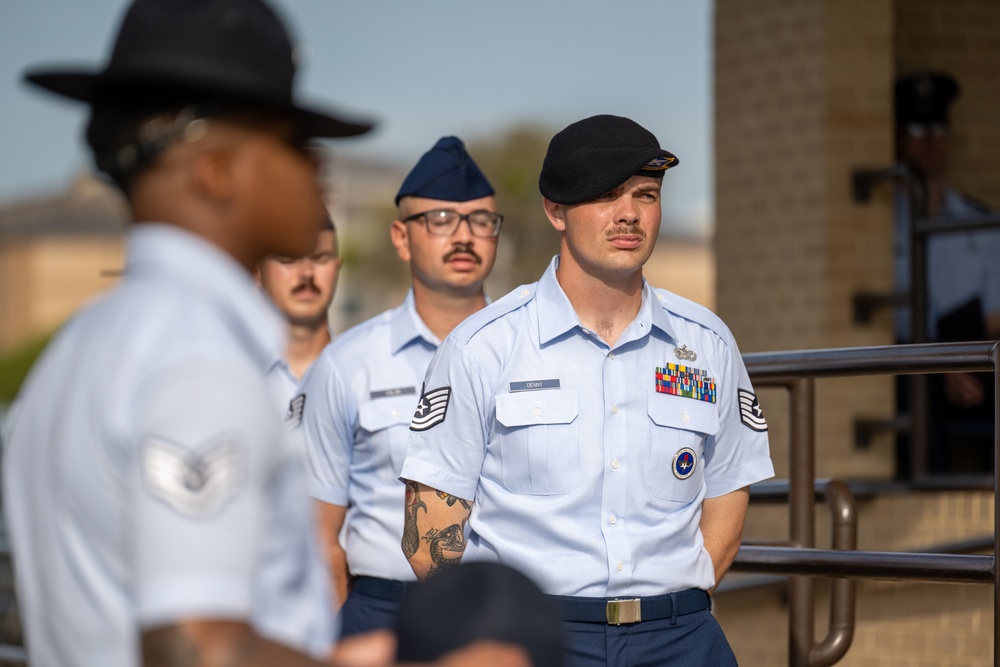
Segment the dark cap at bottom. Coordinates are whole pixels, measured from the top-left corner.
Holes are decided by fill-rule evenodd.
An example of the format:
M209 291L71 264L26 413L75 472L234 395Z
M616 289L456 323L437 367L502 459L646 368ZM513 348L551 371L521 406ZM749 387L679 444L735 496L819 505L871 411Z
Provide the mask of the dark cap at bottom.
M484 562L469 562L450 567L408 590L403 601L397 625L397 660L401 662L434 661L446 653L479 640L492 640L520 645L527 650L535 667L562 667L564 648L560 621L556 607L529 578L512 568L498 563Z

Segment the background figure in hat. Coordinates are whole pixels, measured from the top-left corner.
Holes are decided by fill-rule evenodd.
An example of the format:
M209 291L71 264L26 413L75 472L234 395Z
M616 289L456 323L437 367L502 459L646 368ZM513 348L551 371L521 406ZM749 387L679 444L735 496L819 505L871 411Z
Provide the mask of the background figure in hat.
M967 218L988 212L985 206L947 184L946 173L952 146L951 106L959 96L960 88L954 77L941 73L918 73L898 78L895 87L896 146L898 160L908 169L911 177L897 189L895 204L894 241L894 271L896 291L910 291L910 256L912 220L927 218ZM996 339L1000 336L1000 229L932 234L927 241L927 317L924 340L945 342ZM932 378L930 386L930 468L942 472L986 472L992 464L993 416L992 382L988 374L952 373ZM896 333L898 342L911 342L911 318L908 308L896 311Z
M292 98L293 48L279 19L261 0L138 0L128 8L109 64L101 71L60 70L28 74L31 82L91 105L88 138L97 162L123 189L136 222L129 228L126 274L119 288L73 317L37 363L18 398L4 454L4 498L29 661L35 667L130 667L136 665L319 665L328 656L334 633L325 569L316 546L311 503L304 493L305 455L286 431L263 374L284 348L283 322L253 281L251 269L269 253L297 257L312 251L323 212L317 160L304 144L309 138L358 135L370 127L300 107Z
M308 369L331 340L328 312L335 293L341 262L335 224L325 211L321 230L317 233L316 247L308 254L296 258L270 254L258 265L255 275L258 283L286 318L289 339L283 356L275 360L267 374L282 398L279 404L292 418L300 406L288 404L296 394L300 382Z
M502 218L496 211L494 190L457 137L443 137L424 154L405 179L395 199L399 211L389 230L399 258L410 265L412 287L401 305L343 332L323 353L300 388L305 395L304 425L311 459L311 493L318 501L322 533L333 568L334 585L347 599L341 611L343 635L394 626L405 587L416 578L398 548L403 534L404 485L398 479L407 444L410 420L420 394L422 377L437 346L457 324L486 305L484 283L494 264Z
M425 578L460 561L498 561L524 572L558 603L572 665L667 665L735 665L735 657L711 613L708 593L726 573L739 547L750 485L773 475L765 420L732 335L718 318L701 306L645 283L642 271L659 234L663 172L678 162L650 132L628 119L604 114L573 123L551 139L539 180L545 213L561 238L561 250L537 283L520 287L459 325L444 342L429 366L401 474L407 485L405 553L418 577Z

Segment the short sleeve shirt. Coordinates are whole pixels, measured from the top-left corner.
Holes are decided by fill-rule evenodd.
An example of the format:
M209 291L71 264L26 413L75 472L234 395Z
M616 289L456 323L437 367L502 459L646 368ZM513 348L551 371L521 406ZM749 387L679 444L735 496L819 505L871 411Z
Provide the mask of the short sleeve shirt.
M410 421L414 411L424 373L439 343L417 314L411 291L400 306L385 312L339 335L314 364L300 389L305 396L303 424L310 457L310 493L319 501L349 507L342 536L351 574L410 581L416 579L400 548L405 489L398 477L406 451Z
M276 398L265 384L264 371L283 348L283 324L244 269L214 246L175 226L142 223L130 229L126 275L118 289L82 311L57 335L30 375L22 391L5 450L4 481L5 507L17 569L19 600L32 665L132 667L139 664L139 637L142 630L189 617L248 620L261 635L319 656L327 653L334 635L327 580L312 530L311 503L304 492L304 453L286 436Z
M445 340L428 369L422 397L412 422L408 453L400 476L475 502L470 518L465 558L502 561L526 573L551 594L594 597L654 595L694 587L708 589L714 585L714 570L699 529L702 500L726 494L773 475L764 418L732 335L717 317L693 303L644 283L640 312L612 348L582 325L556 278L557 256L539 282L518 289L464 322Z

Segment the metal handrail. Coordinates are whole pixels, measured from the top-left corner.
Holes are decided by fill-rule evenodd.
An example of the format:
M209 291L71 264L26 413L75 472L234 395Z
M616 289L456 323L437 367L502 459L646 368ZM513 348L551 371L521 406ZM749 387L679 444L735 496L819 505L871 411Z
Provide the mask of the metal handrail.
M819 667L834 664L848 649L850 638L845 634L823 646L813 643L814 574L847 578L877 578L978 583L992 583L994 594L994 638L1000 635L1000 588L997 584L997 564L1000 551L1000 475L1000 403L1000 341L987 341L968 343L923 344L746 354L744 360L754 385L784 387L790 391L789 509L790 519L790 543L795 546L742 546L733 565L733 570L791 575L789 582L789 662L792 667ZM816 550L812 507L815 495L815 378L887 374L922 374L958 371L993 371L996 388L994 410L994 531L991 556ZM994 667L1000 667L1000 649L994 640Z

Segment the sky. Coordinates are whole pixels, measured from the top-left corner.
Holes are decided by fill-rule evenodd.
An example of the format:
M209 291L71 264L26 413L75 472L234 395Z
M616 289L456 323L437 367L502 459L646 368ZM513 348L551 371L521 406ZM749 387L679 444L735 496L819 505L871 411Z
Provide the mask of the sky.
M363 137L333 142L331 147L343 154L411 164L441 136L455 134L467 141L492 137L520 123L542 124L555 130L599 112L628 116L651 130L681 161L665 180L664 227L679 226L681 231L708 231L712 215L712 0L289 0L271 0L286 22L303 57L297 87L299 101L378 122L375 131ZM22 84L25 67L49 64L99 68L105 62L127 0L0 0L0 203L38 196L63 190L88 164L81 137L85 108Z

